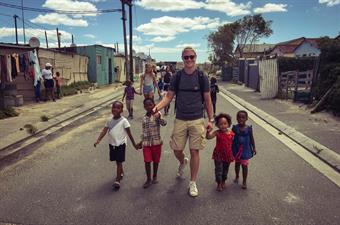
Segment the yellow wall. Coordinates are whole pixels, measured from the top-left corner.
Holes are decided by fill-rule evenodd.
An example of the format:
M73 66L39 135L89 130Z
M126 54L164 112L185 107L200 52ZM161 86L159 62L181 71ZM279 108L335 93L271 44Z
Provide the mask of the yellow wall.
M87 72L88 64L88 58L85 56L81 56L77 54L59 52L57 51L46 49L39 49L38 55L39 57L39 61L41 69L45 68L45 64L48 62L52 64L54 73L59 72L61 77L62 85L68 85L75 82L82 81L88 81L88 70Z

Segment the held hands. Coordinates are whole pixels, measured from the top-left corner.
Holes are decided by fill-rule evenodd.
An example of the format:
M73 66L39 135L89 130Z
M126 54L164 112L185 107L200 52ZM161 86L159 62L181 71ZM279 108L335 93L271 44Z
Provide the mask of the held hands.
M142 149L142 141L136 144L134 144L135 149L137 150Z
M156 105L152 110L154 117L158 119L159 118L161 117L161 114L160 114L158 109Z
M208 121L210 122L208 122L206 128L208 133L209 131L209 133L213 130L213 126L212 122Z

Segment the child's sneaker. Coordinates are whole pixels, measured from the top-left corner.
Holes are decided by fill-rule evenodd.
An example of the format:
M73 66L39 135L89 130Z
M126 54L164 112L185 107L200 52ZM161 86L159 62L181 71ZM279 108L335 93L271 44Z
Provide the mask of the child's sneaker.
M197 197L198 195L198 190L196 184L196 182L194 181L190 181L189 184L189 195L192 197Z
M184 170L188 162L188 158L186 157L184 157L184 161L182 165L181 163L178 168L177 177L180 178L184 179Z

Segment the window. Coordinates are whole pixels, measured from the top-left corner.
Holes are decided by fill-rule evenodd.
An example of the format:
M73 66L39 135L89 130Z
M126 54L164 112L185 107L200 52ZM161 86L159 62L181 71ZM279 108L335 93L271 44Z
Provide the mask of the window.
M101 60L102 62L101 57L100 55L96 55L96 63L98 64L102 64Z

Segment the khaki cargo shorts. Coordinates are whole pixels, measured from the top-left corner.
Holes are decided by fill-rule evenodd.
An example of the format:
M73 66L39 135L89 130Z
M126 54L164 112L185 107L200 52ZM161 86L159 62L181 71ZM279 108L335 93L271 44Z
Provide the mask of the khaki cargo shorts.
M174 125L174 126L170 141L170 147L174 150L184 150L187 141L189 138L189 148L191 149L200 150L204 149L206 141L205 140L205 132L204 119L202 118L200 119L187 121L176 119L175 118Z

